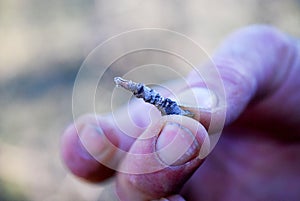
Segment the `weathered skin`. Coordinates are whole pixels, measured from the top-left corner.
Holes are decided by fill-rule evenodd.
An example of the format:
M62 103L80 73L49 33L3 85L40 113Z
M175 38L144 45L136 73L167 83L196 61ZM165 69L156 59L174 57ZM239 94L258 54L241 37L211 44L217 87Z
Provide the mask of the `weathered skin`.
M118 173L116 177L116 191L120 200L149 200L167 196L169 200L179 201L184 199L191 201L210 200L298 200L300 196L300 126L300 95L299 91L300 85L300 49L292 39L272 27L260 26L252 26L240 30L229 37L221 46L213 58L219 69L224 82L228 102L226 121L226 126L217 146L205 161L193 158L180 165L171 166L157 172L146 174L130 174ZM62 156L68 168L75 174L90 181L99 182L113 174L111 170L95 161L83 148L79 148L80 142L76 141L77 132L71 125L62 138ZM91 115L80 119L78 125L100 125L105 135L109 136L111 141L122 149L136 153L147 153L156 149L157 136L144 141L141 146L141 140L134 144L134 139L123 134L113 122L110 116L105 117L99 116L96 121ZM131 120L141 127L134 127L132 123L128 121L128 114L121 110L117 115L119 120L123 121L125 129L131 130L132 136L142 136L161 131L165 124L157 124L157 129L146 129L152 119L158 119L158 121L164 121L158 112L153 111L150 116L139 113L141 109L148 111L150 107L143 104L130 107ZM102 153L106 146L102 141L96 130L91 129L85 131L87 147L93 154ZM105 160L115 161L119 166L131 164L133 158L121 157L111 148L106 154L102 156ZM203 128L198 133L194 133L200 146L204 146L204 140L207 134ZM146 169L150 167L148 162L136 160L133 168ZM194 87L202 86L192 72L188 79ZM189 129L195 121L187 117L181 125ZM151 164L158 165L162 163L160 158L151 158ZM179 121L180 116L172 115L170 122ZM209 119L202 119L205 125L209 123ZM172 135L165 135L165 142ZM187 181L182 190L179 188Z

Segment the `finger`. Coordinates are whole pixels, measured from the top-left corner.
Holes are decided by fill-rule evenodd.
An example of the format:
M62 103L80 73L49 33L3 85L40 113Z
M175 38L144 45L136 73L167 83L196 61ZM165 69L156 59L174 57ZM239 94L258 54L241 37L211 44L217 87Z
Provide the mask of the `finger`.
M265 114L271 113L273 116L280 111L284 115L286 119L291 120L287 115L295 114L295 109L299 115L300 109L295 104L300 101L300 97L296 91L300 86L300 81L296 78L300 71L299 62L299 49L296 48L295 41L286 35L274 28L267 26L260 26L256 25L241 29L233 34L224 42L213 56L213 60L219 72L224 85L226 97L226 125L236 120L247 107L251 103L262 102L270 97L273 101L271 104L263 104L269 109ZM188 79L194 89L201 88L203 81L194 71ZM287 109L282 106L282 97L289 99L289 113L283 112ZM210 121L210 115L205 113L201 116L207 120L205 121ZM274 110L274 105L277 105L279 110ZM201 108L196 112L201 113ZM203 98L201 94L199 99Z
M101 128L97 130L98 125L93 119L93 118L90 114L89 116L85 116L78 120L76 124L75 123L69 126L65 131L62 137L61 142L61 150L62 158L65 164L70 171L75 175L84 179L88 180L92 182L97 182L106 179L114 173L112 170L106 168L100 163L95 159L93 155L97 155L106 149L107 145L103 142L103 133Z
M128 108L123 108L112 114L104 116L88 114L79 118L65 130L61 140L61 152L62 158L66 166L73 174L90 182L99 182L111 177L114 173L119 168L119 164L124 156L127 152L134 141L145 129L152 119L157 119L160 115L158 111L150 105L142 104L137 102L128 105Z
M92 115L85 115L77 120L67 128L62 137L61 142L61 150L62 158L68 169L75 175L91 182L98 182L106 179L113 175L115 170L117 170L120 160L127 151L134 140L134 139L129 136L124 134L115 124L110 116L105 117Z
M179 191L181 187L199 166L203 162L203 158L207 155L210 147L208 134L204 127L198 122L190 118L177 115L163 116L158 122L151 125L141 136L141 138L135 141L122 163L122 171L117 176L117 193L121 200L146 200L157 199L175 194Z

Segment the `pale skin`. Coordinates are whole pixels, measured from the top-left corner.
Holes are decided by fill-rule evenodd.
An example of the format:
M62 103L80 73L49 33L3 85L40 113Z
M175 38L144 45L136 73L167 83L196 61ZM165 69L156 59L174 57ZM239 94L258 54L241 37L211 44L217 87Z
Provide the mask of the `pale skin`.
M123 122L123 127L135 137L150 135L154 137L142 142L124 135L118 128L111 115L103 116L86 115L76 121L78 133L73 125L69 126L63 134L61 146L63 160L72 173L90 182L101 182L113 176L115 184L111 196L120 200L152 200L164 198L172 201L228 200L297 200L300 196L300 106L300 53L299 42L286 34L272 27L264 26L250 26L233 33L218 49L213 57L224 83L227 104L225 128L217 145L205 160L194 157L199 154L201 146L207 146L208 132L201 124L207 124L207 120L197 121L188 117L182 117L178 115L164 116L154 112L150 118L155 118L156 123L149 124L149 116L140 114L140 110L149 106L135 106L131 114L132 120L143 128L132 127L127 115L121 110L116 114L118 119ZM151 166L158 166L167 161L171 153L167 152L144 161L134 160L129 157L120 157L116 149L106 145L99 132L103 132L115 145L127 151L137 153L147 153L152 150L158 149L169 143L177 132L185 132L187 128L196 139L197 143L190 153L183 156L170 166L153 173L137 174L127 174L115 171L103 165L94 159L91 155L99 155L100 160L122 167L146 170ZM198 83L192 71L188 79L192 83ZM197 123L198 131L193 128ZM100 131L95 127L101 126ZM80 141L78 135L84 140Z

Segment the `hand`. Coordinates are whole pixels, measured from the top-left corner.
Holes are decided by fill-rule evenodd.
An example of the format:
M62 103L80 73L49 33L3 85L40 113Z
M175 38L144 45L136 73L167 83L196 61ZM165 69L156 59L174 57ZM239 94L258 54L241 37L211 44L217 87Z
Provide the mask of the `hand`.
M152 107L145 104L138 104L131 108L131 119L126 112L121 110L115 116L122 125L117 125L111 115L99 116L88 115L78 119L76 123L78 130L72 125L68 127L62 138L62 156L64 161L73 174L92 182L100 182L116 174L114 190L111 195L121 200L148 200L164 198L173 201L192 200L295 200L300 197L299 187L300 183L300 95L300 49L296 41L272 27L262 26L250 26L233 33L220 47L213 58L224 82L227 102L225 127L222 135L215 149L207 157L204 162L203 157L207 155L210 144L207 129L209 118L200 119L200 122L188 117L174 115L161 117L158 112L151 112L150 117L141 111L147 111ZM197 98L202 99L208 98L201 88L201 80L192 72L187 80L197 86L194 90L201 92ZM213 100L208 107L216 107ZM158 154L150 154L156 150ZM134 127L131 121L138 125ZM139 154L145 154L145 159ZM118 168L116 173L113 167ZM186 151L182 156L181 151ZM124 134L129 132L131 136Z

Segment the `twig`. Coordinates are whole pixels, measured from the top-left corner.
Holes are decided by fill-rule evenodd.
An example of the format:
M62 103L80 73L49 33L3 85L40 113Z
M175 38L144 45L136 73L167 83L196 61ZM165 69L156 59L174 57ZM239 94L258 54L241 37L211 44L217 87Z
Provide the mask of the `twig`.
M180 105L179 105L174 101L168 98L166 98L162 96L157 92L155 90L148 87L141 83L137 83L130 80L126 80L120 77L115 77L114 80L116 86L120 86L127 90L131 91L135 97L140 98L142 98L144 101L153 105L160 111L162 115L182 115L192 117L193 115L190 111L182 109Z

